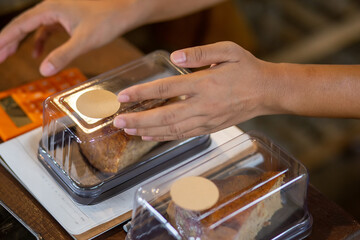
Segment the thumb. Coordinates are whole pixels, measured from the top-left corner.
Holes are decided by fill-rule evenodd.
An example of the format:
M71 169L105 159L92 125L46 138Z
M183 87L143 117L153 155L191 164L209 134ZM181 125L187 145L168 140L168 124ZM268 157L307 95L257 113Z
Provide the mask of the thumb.
M201 67L224 62L229 62L238 61L239 55L239 49L243 49L240 46L232 42L219 42L212 44L206 45L189 48L184 49L173 52L170 57L172 62L178 66L183 67L194 68Z
M40 73L44 76L50 76L55 74L61 70L84 51L82 45L78 42L81 42L74 36L72 36L69 40L51 52L44 60L41 64L40 67Z

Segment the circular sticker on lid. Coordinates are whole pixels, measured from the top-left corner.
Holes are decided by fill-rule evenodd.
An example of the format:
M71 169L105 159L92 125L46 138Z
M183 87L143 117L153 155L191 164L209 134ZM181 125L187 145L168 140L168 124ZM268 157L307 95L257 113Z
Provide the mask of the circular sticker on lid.
M193 211L202 211L210 208L215 205L219 198L219 191L216 185L211 181L203 177L195 176L191 176L178 179L178 180L173 183L170 189L170 195L175 204L182 208Z
M88 117L93 118L105 118L110 116L114 114L118 111L120 107L120 103L117 99L117 96L113 93L108 90L99 89L95 90L91 90L86 92L79 96L76 102L76 106L78 111L82 114Z

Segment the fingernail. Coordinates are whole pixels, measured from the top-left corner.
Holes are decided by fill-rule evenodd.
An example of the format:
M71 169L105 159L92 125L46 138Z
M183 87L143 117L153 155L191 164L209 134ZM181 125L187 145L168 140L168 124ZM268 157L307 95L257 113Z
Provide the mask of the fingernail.
M152 141L153 139L153 137L147 136L142 136L142 140L145 141Z
M121 102L127 102L131 99L130 98L128 95L119 95L118 97L118 101Z
M126 122L121 118L115 118L114 121L114 126L118 128L124 128L126 126Z
M42 75L47 76L53 75L55 73L55 69L54 65L49 62L46 63L41 66L41 67L40 71Z
M137 129L129 129L128 128L124 129L125 132L130 135L135 135L137 133Z
M180 51L176 51L171 54L171 58L174 63L182 63L186 62L186 56L184 52Z

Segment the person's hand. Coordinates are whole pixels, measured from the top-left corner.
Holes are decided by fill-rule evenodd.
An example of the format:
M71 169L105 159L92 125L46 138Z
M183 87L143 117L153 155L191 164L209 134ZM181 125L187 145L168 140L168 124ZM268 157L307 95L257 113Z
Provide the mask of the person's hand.
M142 24L142 15L137 6L137 1L130 0L114 1L110 0L106 1L100 1L84 0L80 1L52 0L46 0L22 14L7 25L0 33L0 63L15 52L21 40L29 33L40 27L47 26L42 31L38 32L34 54L36 56L40 54L49 32L49 26L60 24L67 32L71 36L69 40L59 47L54 50L45 58L40 67L40 71L42 75L47 76L55 74L64 67L77 56L90 50L101 46L109 42L119 35L130 29Z
M234 43L230 42L221 42L219 43L180 50L171 54L171 61L180 67L195 68L212 65L210 68L185 75L175 76L157 80L152 82L133 86L120 92L118 98L120 102L134 102L149 99L165 99L180 96L185 96L185 100L142 112L122 114L114 118L114 126L123 129L127 134L142 136L143 140L164 141L185 138L215 132L257 116L277 112L272 107L276 105L269 96L273 95L273 90L276 86L272 76L274 76L273 70L274 64L262 61L256 58L250 53Z
M47 41L53 33L57 32L57 31L61 30L62 26L59 24L52 24L54 25L43 26L39 27L36 31L33 38L34 38L33 52L32 53L33 58L38 58L42 55Z

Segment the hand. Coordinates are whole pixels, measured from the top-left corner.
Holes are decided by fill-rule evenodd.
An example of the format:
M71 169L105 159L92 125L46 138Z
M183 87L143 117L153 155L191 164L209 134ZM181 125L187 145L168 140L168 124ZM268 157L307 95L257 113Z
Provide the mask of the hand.
M32 54L33 58L39 58L43 53L46 42L50 37L52 34L60 30L63 27L59 24L53 24L55 25L43 26L39 27L36 31L34 35L34 46Z
M142 112L122 114L114 118L114 125L119 128L123 128L127 134L142 136L143 140L164 141L185 138L214 132L239 123L259 115L274 113L276 110L272 108L274 102L270 98L272 89L277 85L272 80L274 64L262 61L256 58L250 53L234 43L230 42L221 42L219 43L176 51L171 56L172 62L181 67L194 68L212 65L210 68L185 75L174 76L131 87L120 92L118 98L120 102L134 102L149 99L164 99L186 95L185 99L171 104Z
M71 36L69 40L53 51L45 58L40 67L40 71L42 75L47 76L55 74L64 67L77 56L90 50L101 46L109 42L119 35L130 29L142 24L142 19L143 15L138 10L136 5L137 1L132 0L112 1L93 1L89 0L77 1L55 0L48 0L42 2L33 8L20 15L5 27L0 34L0 63L15 52L21 40L29 33L42 26L52 26L59 23L67 32ZM47 31L43 31L38 34L34 55L40 54L43 45L46 39Z

